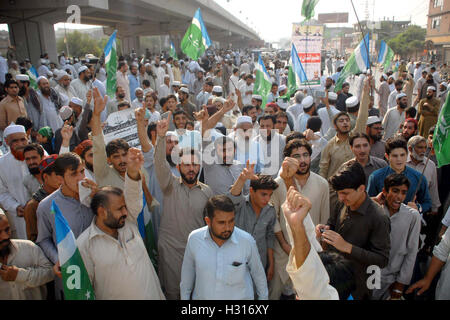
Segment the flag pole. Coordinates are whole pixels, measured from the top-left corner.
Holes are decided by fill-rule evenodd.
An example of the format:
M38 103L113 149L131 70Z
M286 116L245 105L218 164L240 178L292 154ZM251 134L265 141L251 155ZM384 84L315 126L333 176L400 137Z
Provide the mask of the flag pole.
M369 69L372 75L371 65L370 56L367 44L365 40L365 36L358 16L354 5L353 2L353 0L350 0L351 3L355 14L357 19L358 24L360 29L360 31L362 34L364 44L366 49L369 62Z

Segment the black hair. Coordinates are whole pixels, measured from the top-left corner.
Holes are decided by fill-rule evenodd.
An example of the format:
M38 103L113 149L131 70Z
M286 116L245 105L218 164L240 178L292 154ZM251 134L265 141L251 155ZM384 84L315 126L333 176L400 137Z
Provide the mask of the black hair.
M119 71L125 64L126 66L126 62L122 61L119 61L118 68Z
M286 145L283 151L284 156L286 157L290 157L292 153L293 150L296 149L303 147L306 148L310 156L312 155L312 148L310 144L308 143L306 139L302 138L303 139L294 139L289 141Z
M271 89L272 88L273 89L276 85L278 88L278 84L276 83L272 83Z
M333 120L333 124L336 125L337 121L338 118L342 116L345 116L349 118L350 120L350 117L348 113L343 111L342 111L338 113L334 116Z
M252 191L263 190L274 190L278 188L278 183L269 175L264 175L258 174L258 179L250 181L250 187L254 190Z
M8 88L13 84L15 84L18 88L19 86L19 85L17 81L12 79L5 81L4 86L4 88Z
M364 171L362 166L355 160L349 160L344 166L340 168L336 174L329 178L329 181L335 191L338 191L346 189L352 189L356 190L362 185L366 186L366 180Z
M164 97L160 99L159 102L159 103L161 107L165 105L168 99L166 98L168 97Z
M103 187L98 191L97 191L91 201L90 207L93 213L96 215L98 214L98 209L101 207L107 209L109 206L109 195L115 195L119 197L123 196L123 191L119 188L111 186L105 186L107 187Z
M415 118L417 113L417 110L413 107L408 107L405 111L405 116L407 119L410 118Z
M431 127L430 128L428 132L428 135L434 135L434 133L436 126L435 125Z
M355 290L356 286L355 278L354 274L354 270L350 260L346 259L342 254L335 252L327 251L323 251L318 254L328 274L330 281L330 285L335 288L338 293L340 300L347 300L351 293L351 292Z
M391 187L397 186L406 185L409 190L410 184L410 183L408 179L405 175L401 174L398 174L394 173L386 177L384 181L384 189L385 189L387 193Z
M254 108L256 108L255 106L251 105L247 105L243 107L242 112L243 115L248 115L248 112Z
M311 116L307 121L306 129L310 129L314 132L320 131L322 125L322 121L319 116Z
M408 152L407 143L405 139L401 136L397 136L399 137L394 137L387 140L385 146L385 151L389 156L393 149L400 148L401 148Z
M276 120L276 116L274 115L265 114L263 115L258 119L258 123L260 124L262 120L270 120L268 119L272 120L272 121L275 126Z
M358 138L365 138L369 143L370 145L370 140L369 136L365 133L359 132L357 132L350 136L349 141L350 146L354 147L353 146L354 140Z
M150 81L146 79L142 81L143 86L149 87L150 85Z
M130 147L127 141L123 139L115 139L111 141L106 145L106 149L107 157L109 157L114 154L120 151L121 150L128 152L128 151Z
M174 121L175 117L176 116L182 114L186 116L187 117L188 117L187 113L182 109L178 109L173 112L173 116L172 118Z
M76 153L70 152L58 156L53 165L55 166L55 173L59 176L64 176L64 173L69 169L73 171L77 170L78 167L82 164L82 160L80 156L79 157Z
M168 101L170 98L171 100L171 98L175 100L176 102L177 100L177 99L175 95L171 94L170 94L166 97Z
M304 139L305 137L302 133L295 131L291 131L290 133L286 135L286 145L291 141L295 139Z
M276 121L279 118L284 118L289 119L287 113L285 111L281 111L281 109L275 116Z
M44 155L44 151L43 147L39 144L35 143L31 143L24 147L23 154L24 154L29 151L36 151L42 158Z
M395 81L395 86L402 85L403 85L403 81L399 79Z
M33 124L31 120L27 117L23 116L21 116L17 118L15 122L16 125L20 125L24 126L25 130L26 131L27 131L32 128L33 128Z
M209 219L213 220L215 211L218 210L226 212L235 212L235 208L233 203L230 198L224 195L217 195L212 197L207 201L205 208L206 214L206 215Z

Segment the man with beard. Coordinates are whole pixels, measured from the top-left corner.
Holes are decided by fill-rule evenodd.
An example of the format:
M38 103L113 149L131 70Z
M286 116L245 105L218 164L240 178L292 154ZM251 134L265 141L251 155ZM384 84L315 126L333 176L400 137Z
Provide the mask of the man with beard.
M27 240L11 239L11 229L7 216L0 212L0 300L42 300L46 299L46 291L45 284L53 279L52 265L45 256L40 248L32 242Z
M71 76L66 73L65 71L61 71L58 75L57 78L58 84L55 88L55 89L61 96L65 97L64 102L64 104L67 104L73 97L77 97L77 94L71 85Z
M7 95L0 103L0 130L4 130L11 122L15 122L18 117L23 116L27 117L27 112L24 103L23 98L19 96L19 85L17 81L13 80L9 80L5 82L4 87Z
M314 114L316 110L316 105L315 105L313 97L309 96L308 96L303 99L301 106L302 105L303 112L300 114L296 120L294 127L294 131L300 132L304 132L306 130L306 126L308 119L312 117Z
M253 128L256 130L260 129L259 128L259 123L257 122L258 116L257 110L255 105L247 105L249 106L244 106L242 110L242 115L247 116L249 116L252 120ZM252 98L252 101L256 99Z
M369 116L366 125L366 133L369 138L370 146L370 156L376 157L380 159L384 159L385 151L385 143L382 139L382 135L383 129L382 124L381 126L382 121L379 117L375 116Z
M397 100L397 104L396 108L390 108L387 112L382 122L382 126L384 130L383 140L386 141L395 135L399 129L400 124L405 121L405 110L407 107L407 96L403 93L399 93L396 98Z
M41 112L43 118L42 122L43 126L47 126L51 127L53 132L62 127L63 123L62 119L58 114L59 109L62 107L62 100L58 93L54 89L50 87L49 81L44 77L38 77L37 81L39 88L39 92L38 92L40 103L42 107L42 114Z
M120 61L118 65L118 70L116 73L117 82L117 86L119 86L123 88L125 95L125 100L130 101L130 96L131 98L130 92L129 79L127 75L128 67L127 63L123 61Z
M427 137L428 131L432 126L436 124L440 109L440 103L439 99L435 98L436 91L436 87L432 86L428 86L426 98L419 101L418 107L418 118L419 120L418 124L419 130L419 134L423 137Z
M97 185L84 177L84 166L80 157L73 153L65 153L57 158L54 163L56 175L61 187L48 196L39 203L37 210L37 226L38 234L36 242L41 248L48 259L54 264L53 271L56 275L55 282L55 299L60 300L64 297L63 290L58 252L56 242L55 218L51 209L53 200L60 209L68 223L76 239L91 224L93 216L92 210L85 204L87 199L80 199L80 184L86 188L91 189L90 198L97 191Z
M73 152L79 155L83 161L83 162L85 166L85 177L95 182L95 176L93 166L93 144L92 140L83 140L73 151Z
M331 139L335 135L335 131L331 124L335 115L339 113L339 111L336 107L336 103L339 96L335 93L326 91L326 97L322 101L325 107L318 109L317 113L320 118L322 123L320 132L323 137L327 140ZM290 109L289 107L288 113Z
M418 127L418 123L416 119L411 118L407 118L404 123L403 126L401 134L402 137L408 142L410 138L416 135L417 133Z
M386 74L382 74L382 75L379 80L380 80L380 85L378 89L375 88L376 93L379 95L379 104L380 116L383 117L387 110L388 106L388 102L389 96L391 92L387 80L388 82L388 77Z
M346 101L348 98L353 96L350 92L349 94L350 84L346 82L342 85L342 90L338 95L337 101L336 103L336 107L339 111L344 112L346 111Z
M42 146L35 143L33 143L26 146L23 151L24 160L28 168L29 174L26 175L23 180L23 183L28 192L28 199L30 199L33 194L37 191L43 182L40 174L39 165L41 161L44 156L44 150Z
M179 98L180 102L176 107L176 108L181 109L187 114L190 120L194 120L194 114L197 110L196 106L189 101L189 90L186 88L182 87L179 91Z
M389 96L388 101L388 110L395 107L396 105L397 94L398 96L400 93L401 95L404 82L400 79L395 81L395 90L392 91Z
M143 205L143 177L140 170L144 162L144 158L141 151L132 147L129 152L129 157L123 191L119 188L108 186L102 188L93 196L90 207L95 216L90 225L77 239L77 244L87 272L94 289L96 298L102 300L119 300L123 299L142 300L165 300L156 273L148 255L138 227L137 220Z
M266 279L255 241L250 234L235 226L235 209L231 199L224 195L218 195L209 199L205 206L206 214L205 221L207 225L190 233L185 252L182 267L180 288L182 300L254 300L256 295L259 300L267 300L268 296Z
M10 152L0 157L0 205L5 211L11 226L12 237L19 239L26 239L26 229L25 222L23 218L25 204L29 199L28 193L23 183L24 177L28 171L27 166L24 160L23 150L28 144L28 140L23 126L11 124L3 132L6 143L10 147Z
M76 98L77 97L81 98L85 102L87 101L86 97L89 90L92 89L92 75L90 70L87 66L83 66L78 69L78 78L72 81L71 81L70 85L74 90ZM119 81L118 84L119 86Z
M284 135L278 133L275 128L276 116L264 115L258 121L260 126L259 131L259 135L252 140L259 145L264 160L261 174L271 175L274 178L276 178L284 158L283 153L286 139Z
M340 167L343 163L354 157L350 147L349 140L349 136L354 133L363 132L368 118L369 92L369 83L372 79L370 75L364 83L364 86L360 104L356 97L350 97L346 103L350 111L354 109L358 109L358 115L355 122L355 126L352 130L351 117L347 112L341 112L336 115L333 120L334 127L336 131L336 135L330 140L327 145L322 151L319 167L320 167L319 174L326 179L330 178Z
M107 114L110 115L110 114L118 111L118 105L123 102L128 101L124 98L126 97L126 93L123 87L118 85L117 85L115 93L115 98L108 101L107 104Z
M160 86L164 83L164 76L166 73L163 67L159 56L156 56L155 59L153 66L153 70L156 77L155 80L155 90L158 90Z
M138 65L134 63L133 63L130 68L130 74L128 74L129 84L130 96L130 100L128 101L132 101L136 98L135 91L139 86L140 88L140 80L138 72Z
M135 94L136 98L132 101L131 108L135 109L139 108L143 106L144 98L144 90L141 88L139 87L135 89Z
M290 113L293 118L295 119L299 118L298 117L303 111L302 105L301 105L303 100L305 96L303 92L299 90L295 93L294 99L296 103L288 107L286 112ZM335 101L337 99L337 95L336 94L336 98ZM262 103L262 97L261 99L261 105Z
M387 162L385 160L372 156L370 153L371 148L369 140L370 140L369 136L363 133L355 133L354 135L350 136L349 141L351 149L355 157L342 165L341 168L343 168L349 161L356 160L363 168L365 174L366 180L366 186L370 175L375 171L381 168L388 166Z
M254 170L255 164L251 164L247 162L246 166L241 173L227 194L230 198L235 206L236 210L236 225L243 230L251 234L255 239L262 265L266 273L267 281L271 281L274 274L274 263L273 250L276 239L274 233L274 227L276 223L276 213L274 208L269 202L274 190L278 189L278 185L271 176L265 175L255 175ZM250 193L246 196L242 195L242 190L247 180L250 180Z
M31 200L28 201L24 209L24 218L26 223L27 239L35 242L37 238L38 233L37 226L37 217L36 212L39 204L42 200L55 191L59 188L61 184L58 180L55 170L54 162L58 156L54 154L43 158L38 167L40 179L42 180L42 184L32 195Z
M155 160L156 176L163 194L163 212L160 226L158 244L159 264L159 274L162 286L167 298L171 300L180 298L180 286L182 261L188 237L192 231L203 226L203 210L208 199L213 196L212 190L206 185L197 180L200 171L201 157L199 153L193 149L188 148L182 149L178 155L179 159L177 166L181 177L177 178L173 175L167 162L166 143L166 136L171 118L171 112L167 118L157 122L157 140L155 150Z
M28 118L32 121L33 125L33 137L37 131L44 126L42 121L43 121L41 106L37 92L34 88L30 87L29 75L17 75L17 81L19 85L20 91L19 89L19 94L23 99L27 114Z
M274 192L271 197L271 201L276 211L278 222L275 226L274 231L277 240L274 244L274 260L275 266L274 273L274 277L269 284L269 294L271 300L279 300L282 293L285 296L289 296L295 293L293 289L292 284L286 271L286 267L291 249L286 223L282 208L282 205L286 199L288 190L292 186L304 196L308 198L313 204L309 212L309 217L314 225L321 223L324 224L328 221L330 209L329 200L329 191L328 182L320 176L310 171L312 149L308 142L304 139L294 139L289 142L284 149L284 159L280 175L274 180L279 186Z

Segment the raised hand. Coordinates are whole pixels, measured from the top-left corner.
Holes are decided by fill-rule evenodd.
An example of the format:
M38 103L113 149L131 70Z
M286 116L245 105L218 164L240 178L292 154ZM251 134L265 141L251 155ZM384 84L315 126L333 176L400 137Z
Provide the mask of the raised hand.
M81 184L85 187L91 189L90 197L93 198L94 196L97 192L99 188L98 187L97 183L92 180L88 179L89 178L84 178Z
M229 96L227 100L225 102L223 106L223 109L225 113L231 110L232 110L235 105L235 103L231 96Z
M92 99L93 94L92 89L90 91L89 89L86 95L87 103L87 104L91 104L90 103Z
M169 111L167 119L162 119L157 122L157 135L160 137L165 137L166 134L169 128L169 125L172 117L172 113L173 112Z
M244 180L257 180L258 178L258 177L254 172L254 170L255 164L250 164L248 159L247 159L246 168L244 168L240 175L240 178Z
M207 110L207 106L205 105L203 105L201 110L198 112L194 112L194 117L196 121L203 122L208 120L209 119L209 115Z
M108 96L106 94L104 98L103 98L100 93L97 87L93 89L94 104L94 108L93 115L100 116L100 115L103 111L105 108L108 100Z
M140 170L144 163L144 157L142 151L136 148L130 148L128 152L127 171L128 176L134 180L138 180L140 176Z
M293 231L300 225L301 225L306 217L312 206L310 200L303 196L291 186L288 191L286 199L282 206L283 212L285 216L286 220Z
M70 140L73 135L74 127L69 125L67 121L66 122L62 128L61 129L61 134L63 141L70 141Z
M282 170L280 173L280 177L285 180L293 177L297 171L299 166L299 163L297 159L290 157L286 157L283 162L282 165Z
M145 117L146 109L142 107L140 108L135 109L135 117L138 125L140 125L144 126L148 123L146 123L147 119L145 119Z

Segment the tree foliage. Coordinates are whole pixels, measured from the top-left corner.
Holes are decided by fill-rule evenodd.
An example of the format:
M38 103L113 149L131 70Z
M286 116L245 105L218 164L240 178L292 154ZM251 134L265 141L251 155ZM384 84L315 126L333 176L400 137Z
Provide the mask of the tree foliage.
M411 25L413 26L408 27L404 32L399 34L395 37L387 41L387 44L392 48L395 53L401 55L399 56L405 57L409 55L414 54L424 49L426 32L426 29L420 27L416 25Z
M105 46L108 41L108 37L104 37L97 39L93 37L88 34L82 33L78 31L67 33L67 43L69 48L69 52L71 57L83 57L87 54L92 54L99 58L102 54ZM66 45L64 42L64 38L59 38L57 41L57 48L58 52L66 51ZM120 52L120 42L118 39L117 46L117 51Z

